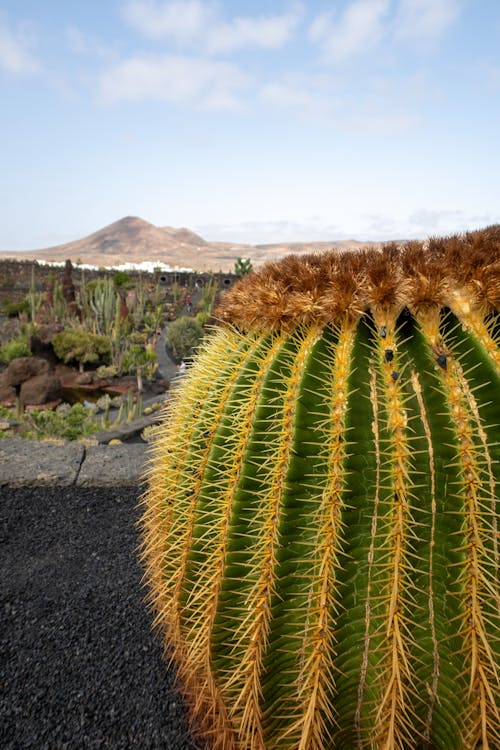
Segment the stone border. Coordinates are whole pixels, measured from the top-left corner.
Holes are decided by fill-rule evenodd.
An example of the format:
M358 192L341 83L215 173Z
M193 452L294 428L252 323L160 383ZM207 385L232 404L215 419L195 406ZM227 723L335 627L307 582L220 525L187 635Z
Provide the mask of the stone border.
M26 486L129 486L141 483L148 458L149 445L139 443L135 444L99 445L87 447L77 443L68 443L61 445L53 445L16 437L0 439L0 487L5 486L17 487Z

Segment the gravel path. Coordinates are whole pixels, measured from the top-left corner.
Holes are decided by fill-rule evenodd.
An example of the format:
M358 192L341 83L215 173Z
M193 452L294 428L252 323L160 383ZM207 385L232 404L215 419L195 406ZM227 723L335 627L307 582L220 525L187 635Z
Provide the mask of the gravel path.
M38 750L87 750L92 748L190 750L201 748L188 735L184 709L173 686L173 677L161 659L161 645L150 635L150 619L142 600L141 573L135 557L138 488L96 488L54 487L42 488L0 489L0 747L4 750L32 748Z

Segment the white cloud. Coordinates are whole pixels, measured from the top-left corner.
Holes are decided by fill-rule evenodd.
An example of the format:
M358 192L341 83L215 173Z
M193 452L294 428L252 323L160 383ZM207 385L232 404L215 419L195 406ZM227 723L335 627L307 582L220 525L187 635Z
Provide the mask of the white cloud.
M432 236L443 236L483 227L495 222L495 216L486 214L473 214L461 209L443 209L421 208L408 214L401 210L390 216L384 213L359 215L356 220L356 235L358 239L385 241L396 240L403 240L415 238L422 239Z
M461 4L459 0L401 0L394 22L394 33L396 38L402 40L409 39L427 41L433 40L442 33L455 21L459 14Z
M264 104L275 107L279 109L283 108L300 109L305 108L310 109L312 105L315 107L322 104L318 97L309 90L292 84L275 82L264 85L260 92L260 98ZM328 105L325 100L324 105Z
M381 106L378 111L374 109L370 111L362 112L354 112L352 117L348 118L345 124L349 129L359 132L378 134L386 134L391 132L406 131L413 129L419 122L418 116L410 112L401 111L396 108L391 110L384 110Z
M258 91L258 101L268 110L285 111L302 120L309 121L332 130L354 133L368 133L381 134L409 130L415 127L421 119L422 85L419 77L406 77L399 79L366 78L365 87L361 90L350 84L346 76L295 74L289 74L263 84Z
M347 239L347 235L343 232L339 226L324 222L318 217L307 217L302 220L286 219L255 221L248 221L232 224L212 223L195 226L195 231L199 232L207 241L223 241L250 244L271 244L287 242L311 242Z
M192 39L199 36L207 24L211 23L213 12L211 6L199 0L175 0L171 2L158 2L154 0L133 0L125 5L123 10L125 19L130 25L144 35L151 38L171 38L180 42Z
M364 236L368 238L387 239L391 239L398 238L398 232L400 232L400 223L392 217L374 214L370 214L364 217L365 221L364 228L365 226ZM399 234L399 238L403 237Z
M250 79L238 66L230 63L176 55L151 56L133 57L123 61L108 69L101 78L100 91L103 98L108 101L140 101L150 99L160 100L180 104L194 104L202 108L233 109L243 107L238 93L249 85Z
M282 47L293 35L301 18L302 12L301 6L297 5L290 13L281 15L254 17L237 17L229 22L217 24L207 31L206 39L207 51L214 53L228 52L245 47L257 47L273 49Z
M379 44L384 34L384 19L389 9L389 0L356 0L349 5L338 19L332 12L324 13L314 19L309 31L310 39L319 43L322 48L325 59L329 61L339 61L370 50Z
M241 16L225 21L218 15L213 4L196 0L161 2L157 0L131 0L123 8L125 20L140 33L150 38L169 39L179 44L198 45L205 51L211 54L224 53L247 47L270 48L280 48L290 39L295 31L303 12L302 4L298 1L292 5L290 11L281 15Z
M320 120L330 118L338 107L338 97L332 89L332 83L327 77L302 74L290 74L278 80L268 82L261 87L259 93L259 100L267 108L279 110L288 110L297 114L302 118Z
M408 217L408 224L411 231L416 232L419 236L457 232L463 231L470 228L484 226L493 223L493 218L489 214L474 215L468 214L464 211L459 209L427 209L423 208L415 211Z
M195 226L195 231L199 232L206 240L247 243L256 245L292 242L324 242L354 239L360 241L381 241L402 240L414 238L424 239L430 236L441 236L483 227L498 221L493 215L483 214L472 214L460 209L455 210L449 209L438 210L422 208L409 215L402 211L395 216L382 213L343 212L337 223L333 223L320 216L306 216L286 219L245 221L238 223L208 223Z
M20 27L16 33L12 32L0 17L0 68L14 74L24 75L36 73L39 69L39 65L29 52L29 48L31 40L30 35L27 30Z
M313 21L309 29L309 39L319 44L325 62L340 62L380 47L382 43L393 44L401 44L410 41L418 44L433 42L457 19L460 13L462 0L399 0L395 3L390 0L351 0L341 15L331 11L320 14Z
M102 58L109 58L112 54L112 47L108 44L101 42L98 38L83 32L77 26L72 26L65 29L65 36L68 47L71 52L78 55L87 56L96 56Z
M87 54L89 50L89 44L86 35L76 27L70 27L66 29L66 37L70 50L77 54Z

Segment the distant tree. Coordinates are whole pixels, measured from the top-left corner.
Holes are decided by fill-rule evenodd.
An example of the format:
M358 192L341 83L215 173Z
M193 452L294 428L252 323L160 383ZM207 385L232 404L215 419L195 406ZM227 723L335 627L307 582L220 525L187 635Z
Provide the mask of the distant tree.
M113 281L116 287L122 287L128 284L130 279L129 274L124 271L116 271L113 276Z
M84 371L84 364L97 361L100 359L109 357L110 351L110 342L108 338L104 336L81 330L73 330L69 331L65 331L55 334L52 340L53 349L57 357L67 363L74 359L78 362L80 372Z
M143 374L150 379L153 377L158 365L155 351L145 335L134 331L130 336L130 344L123 358L123 369L126 371L135 371L137 382L137 389L140 394L143 390Z
M238 257L234 265L234 273L238 276L243 276L253 271L253 267L252 262L250 258L244 258Z

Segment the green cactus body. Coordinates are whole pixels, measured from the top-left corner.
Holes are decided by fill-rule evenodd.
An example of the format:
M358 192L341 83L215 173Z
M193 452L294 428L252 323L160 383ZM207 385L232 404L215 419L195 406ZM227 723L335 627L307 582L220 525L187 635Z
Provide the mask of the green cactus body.
M98 279L91 288L89 298L89 304L94 316L96 329L97 333L105 335L111 331L115 318L117 308L119 308L119 296L116 291L112 279Z
M245 279L227 295L219 314L225 323L215 331L180 384L156 437L144 499L142 552L156 626L165 636L197 729L214 748L297 750L376 748L494 749L500 747L500 599L498 585L500 546L497 512L500 410L498 324L500 272L498 232L495 228L422 248L415 243L366 253L287 259Z

